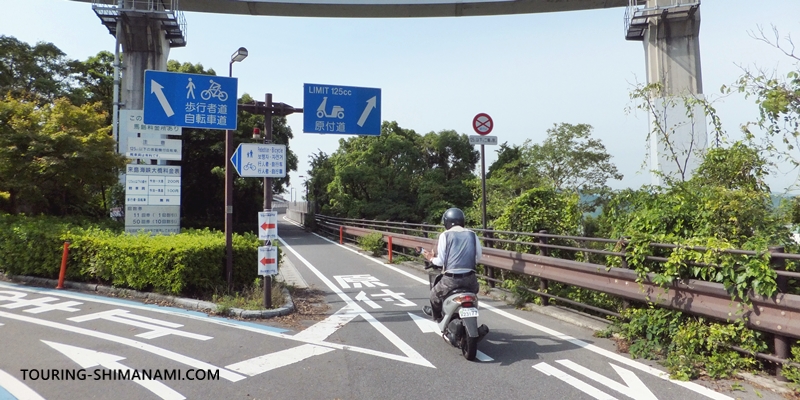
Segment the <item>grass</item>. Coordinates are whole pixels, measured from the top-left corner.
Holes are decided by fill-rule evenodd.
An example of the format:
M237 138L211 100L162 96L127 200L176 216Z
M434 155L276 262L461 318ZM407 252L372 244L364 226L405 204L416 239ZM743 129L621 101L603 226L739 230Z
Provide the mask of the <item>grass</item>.
M237 308L247 310L259 310L264 309L262 279L259 277L254 280L253 284L248 286L241 290L232 293L219 291L213 295L211 301L218 305L217 313L221 314L227 314L233 308ZM273 278L271 295L272 303L272 308L278 308L284 305L285 301L282 289L286 286L282 283Z

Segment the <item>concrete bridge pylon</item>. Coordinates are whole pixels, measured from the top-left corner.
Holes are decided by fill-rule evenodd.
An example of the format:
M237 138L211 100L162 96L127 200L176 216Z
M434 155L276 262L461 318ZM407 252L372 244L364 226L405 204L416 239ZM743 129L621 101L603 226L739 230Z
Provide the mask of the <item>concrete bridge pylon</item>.
M652 172L652 183L656 185L664 184L665 176L680 180L688 179L702 161L702 155L708 144L705 110L696 101L704 101L699 42L700 16L700 0L631 0L626 15L626 39L643 41L647 75L647 84L657 84L656 90L651 91L649 119L650 133L650 165Z

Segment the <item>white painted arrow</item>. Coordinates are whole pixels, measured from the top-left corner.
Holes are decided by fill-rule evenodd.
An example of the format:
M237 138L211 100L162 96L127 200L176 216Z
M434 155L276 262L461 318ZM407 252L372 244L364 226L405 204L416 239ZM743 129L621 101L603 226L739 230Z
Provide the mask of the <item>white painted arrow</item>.
M362 113L357 123L358 127L363 127L363 126L365 122L372 110L372 109L376 108L376 96L374 96L367 101L367 105L365 109Z
M372 308L375 309L383 308L381 306L374 302L370 300L364 291L361 291L355 298L355 300L364 302Z
M577 364L569 360L557 360L556 362L609 388L636 400L657 400L657 398L641 380L631 371L613 364L609 363L613 369L617 372L625 383L624 385Z
M424 333L435 333L440 337L442 333L437 324L432 320L426 317L422 317L416 314L408 313L408 314L420 329ZM481 351L477 351L476 356L477 359L484 362L492 361L495 360Z
M43 340L41 341L70 358L83 368L91 368L97 366L101 366L107 369L114 370L129 370L130 368L119 363L124 357L114 355L68 345ZM131 380L149 390L162 399L173 400L183 400L185 397L162 383L154 380L133 379Z
M151 79L151 93L155 94L164 111L168 118L175 114L170 105L163 92L163 86L159 84L154 80Z

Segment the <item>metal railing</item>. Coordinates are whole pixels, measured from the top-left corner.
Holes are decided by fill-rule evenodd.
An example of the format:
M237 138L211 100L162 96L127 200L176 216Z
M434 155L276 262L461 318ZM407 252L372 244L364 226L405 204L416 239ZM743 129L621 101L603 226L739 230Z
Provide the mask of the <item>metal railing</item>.
M655 274L648 274L643 278L635 271L627 268L627 240L556 235L543 232L534 233L473 229L484 242L482 263L488 272L482 277L489 282L503 282L494 278L494 271L499 270L539 278L541 288L527 290L541 296L545 306L548 298L605 314L619 316L615 312L555 296L546 292L549 281L576 286L616 296L622 299L644 302L726 322L741 320L751 329L774 334L774 354L753 354L758 358L780 364L788 364L790 340L800 338L800 295L786 293L789 280L800 278L800 273L782 270L786 260L800 260L800 255L784 253L782 248L774 247L767 252L760 252L733 249L719 251L730 254L758 257L769 256L778 276L779 293L768 298L750 293L747 300L733 299L722 284L693 279L678 280L668 286L655 285ZM443 227L438 225L341 218L317 215L315 219L317 228L334 236L339 236L341 241L350 240L376 232L381 233L387 243L390 237L392 245L412 249L420 246L431 248L435 246L438 232L443 231ZM581 253L588 255L620 258L619 267L585 261L570 260L549 256L555 251ZM651 248L665 250L680 248L704 252L709 248L679 246L674 244L650 243ZM501 243L515 246L515 250L534 249L541 254L533 254L529 251L504 250L496 248ZM646 260L657 263L667 261L666 257L648 256ZM614 245L615 250L607 250L608 245ZM700 266L712 266L707 264L695 263ZM551 243L558 240L560 244Z

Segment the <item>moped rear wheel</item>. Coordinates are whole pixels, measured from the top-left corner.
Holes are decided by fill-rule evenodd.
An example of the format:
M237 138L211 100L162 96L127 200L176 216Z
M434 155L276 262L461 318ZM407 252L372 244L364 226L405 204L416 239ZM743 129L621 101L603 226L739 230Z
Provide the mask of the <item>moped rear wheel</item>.
M476 357L478 341L478 337L474 338L470 337L466 333L462 336L460 345L462 354L466 359L470 361L474 361Z

